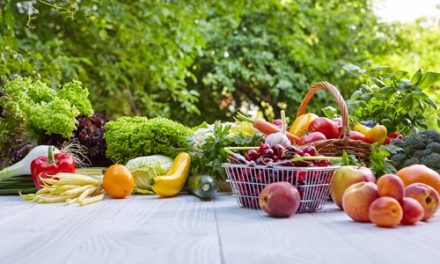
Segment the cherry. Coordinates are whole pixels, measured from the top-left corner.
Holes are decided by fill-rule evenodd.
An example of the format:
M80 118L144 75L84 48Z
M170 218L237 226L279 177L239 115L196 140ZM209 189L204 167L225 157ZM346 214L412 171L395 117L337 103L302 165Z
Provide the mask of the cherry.
M258 153L262 154L262 153L268 149L269 149L271 148L269 144L265 143L263 144L261 144L258 150Z
M262 152L262 155L265 157L273 157L274 155L274 151L270 148L265 150Z
M258 153L258 151L253 149L251 151L250 149L247 153L247 158L250 160L254 160L254 161L258 159L260 157L260 153Z
M292 152L297 153L295 154L303 155L304 151L299 148L293 145L291 145L287 147L286 150Z
M306 147L302 150L306 153L310 154L312 156L316 156L317 152L315 147L313 146L308 146Z

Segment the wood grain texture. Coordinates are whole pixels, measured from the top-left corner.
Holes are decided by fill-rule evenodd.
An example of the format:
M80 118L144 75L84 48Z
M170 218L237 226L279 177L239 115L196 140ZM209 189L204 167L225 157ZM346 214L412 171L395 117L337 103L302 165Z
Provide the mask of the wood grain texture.
M440 263L440 214L436 216L431 222L409 227L401 226L395 229L385 229L376 227L371 224L362 224L351 221L347 215L331 204L327 205L324 212L309 214L298 214L288 219L276 219L268 217L261 210L256 210L239 208L231 197L221 197L215 201L217 220L225 263L371 263Z
M173 199L159 199L155 197L135 196L122 200L114 200L108 199L102 202L83 207L67 206L60 204L54 204L34 205L25 209L11 221L3 220L0 229L0 257L1 263L159 263L208 263L220 263L220 250L215 221L213 202L203 202L192 196L183 196ZM0 197L0 211L2 211L5 203L18 202L20 198L14 197Z
M355 223L333 205L327 205L324 212L312 214L300 214L288 219L276 219L268 217L260 210L239 208L234 198L229 195L220 195L212 202L202 202L193 196L181 195L175 198L159 199L154 196L135 196L121 200L107 199L101 202L84 207L68 206L61 204L34 204L25 202L15 196L0 196L0 263L107 263L265 263L386 263L421 263L425 264L440 263L440 213L430 222L408 227L402 226L395 229L376 228L371 224Z

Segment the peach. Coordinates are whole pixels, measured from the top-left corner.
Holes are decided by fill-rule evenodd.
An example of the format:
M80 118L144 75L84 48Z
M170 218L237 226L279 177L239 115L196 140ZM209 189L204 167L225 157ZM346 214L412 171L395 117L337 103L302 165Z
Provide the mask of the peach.
M439 195L436 190L432 187L426 184L422 183L413 183L406 187L405 192L405 196L413 198L419 202L422 206L424 210L424 215L422 219L424 221L426 221L433 217L436 211L439 206L440 200Z
M343 195L342 202L343 207L348 216L352 218L355 222L369 222L369 208L371 203L379 197L377 191L377 187L375 183L369 182L360 182L354 184L347 188Z
M380 227L394 227L398 225L401 221L403 217L403 212L402 208L399 203L395 198L389 197L380 197L371 204L369 208L369 217L371 222Z
M271 216L275 217L284 218L290 217L292 215L298 210L300 203L300 195L297 189L293 185L288 182L278 182L267 185L259 195L259 204L262 209Z
M345 190L351 185L355 183L362 182L375 182L375 177L371 170L365 167L351 166L344 166L338 169L337 169L333 177L331 182L330 193L332 200L337 204L339 208L343 209L342 202L342 198Z
M394 198L400 202L401 202L404 197L405 189L404 184L400 177L396 175L392 174L385 174L378 179L377 184L378 192L379 196L388 196Z
M421 204L416 200L412 198L408 197L404 197L402 202L403 212L403 217L401 221L401 224L406 225L413 225L422 219L424 215L424 210Z

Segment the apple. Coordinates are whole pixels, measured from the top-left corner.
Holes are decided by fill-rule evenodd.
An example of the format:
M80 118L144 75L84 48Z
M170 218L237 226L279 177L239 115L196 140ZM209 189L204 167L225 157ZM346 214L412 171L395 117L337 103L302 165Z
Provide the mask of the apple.
M260 194L259 197L259 204L262 209L268 214L273 217L286 218L291 216L298 210L300 203L300 195L297 189L291 184L287 182L275 182L277 183L272 183L266 186Z
M355 222L369 222L369 208L372 202L378 198L377 187L375 183L371 182L360 182L353 184L347 188L343 195L342 202L343 207L348 216L352 218Z
M352 166L343 166L336 170L336 171L332 178L331 182L330 193L332 200L337 204L339 208L343 209L342 202L342 197L345 190L351 185L355 183L362 182L375 182L375 178L373 172L366 167Z
M403 217L403 212L402 208L399 202L394 198L385 196L377 199L372 202L369 208L369 218L371 222L380 227L394 227L398 225L401 221Z
M412 198L408 197L404 197L402 202L403 212L403 217L401 221L401 224L406 225L413 225L422 219L424 215L424 210L421 204L416 200Z
M406 187L405 192L405 196L413 198L419 202L422 206L424 210L424 215L422 219L424 221L426 221L433 217L436 211L439 206L440 200L439 195L436 190L432 187L426 184L422 183L413 183Z
M399 176L392 174L385 174L378 179L377 184L378 192L379 196L388 196L394 198L400 202L401 202L404 197L405 191L405 187L403 182Z

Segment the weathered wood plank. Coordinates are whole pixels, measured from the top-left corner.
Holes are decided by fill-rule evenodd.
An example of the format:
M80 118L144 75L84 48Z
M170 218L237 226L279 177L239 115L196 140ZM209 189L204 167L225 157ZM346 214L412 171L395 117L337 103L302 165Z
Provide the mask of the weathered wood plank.
M83 207L71 207L59 204L36 205L21 209L19 217L15 217L13 221L4 221L0 228L0 258L2 263L129 263L208 263L220 263L220 251L216 229L213 202L202 202L193 196L183 196L172 199L159 199L155 197L135 196L122 200L109 200ZM2 211L5 200L1 196L0 201L0 211Z
M334 205L327 206L325 212L312 214L299 214L289 219L279 219L269 218L261 210L243 209L238 207L234 200L229 197L221 197L215 201L216 212L225 263L367 263L440 263L440 251L437 246L440 242L440 218L438 214L430 223L421 223L416 226L391 229L376 228L371 224L364 224L354 223L341 211L336 209Z

